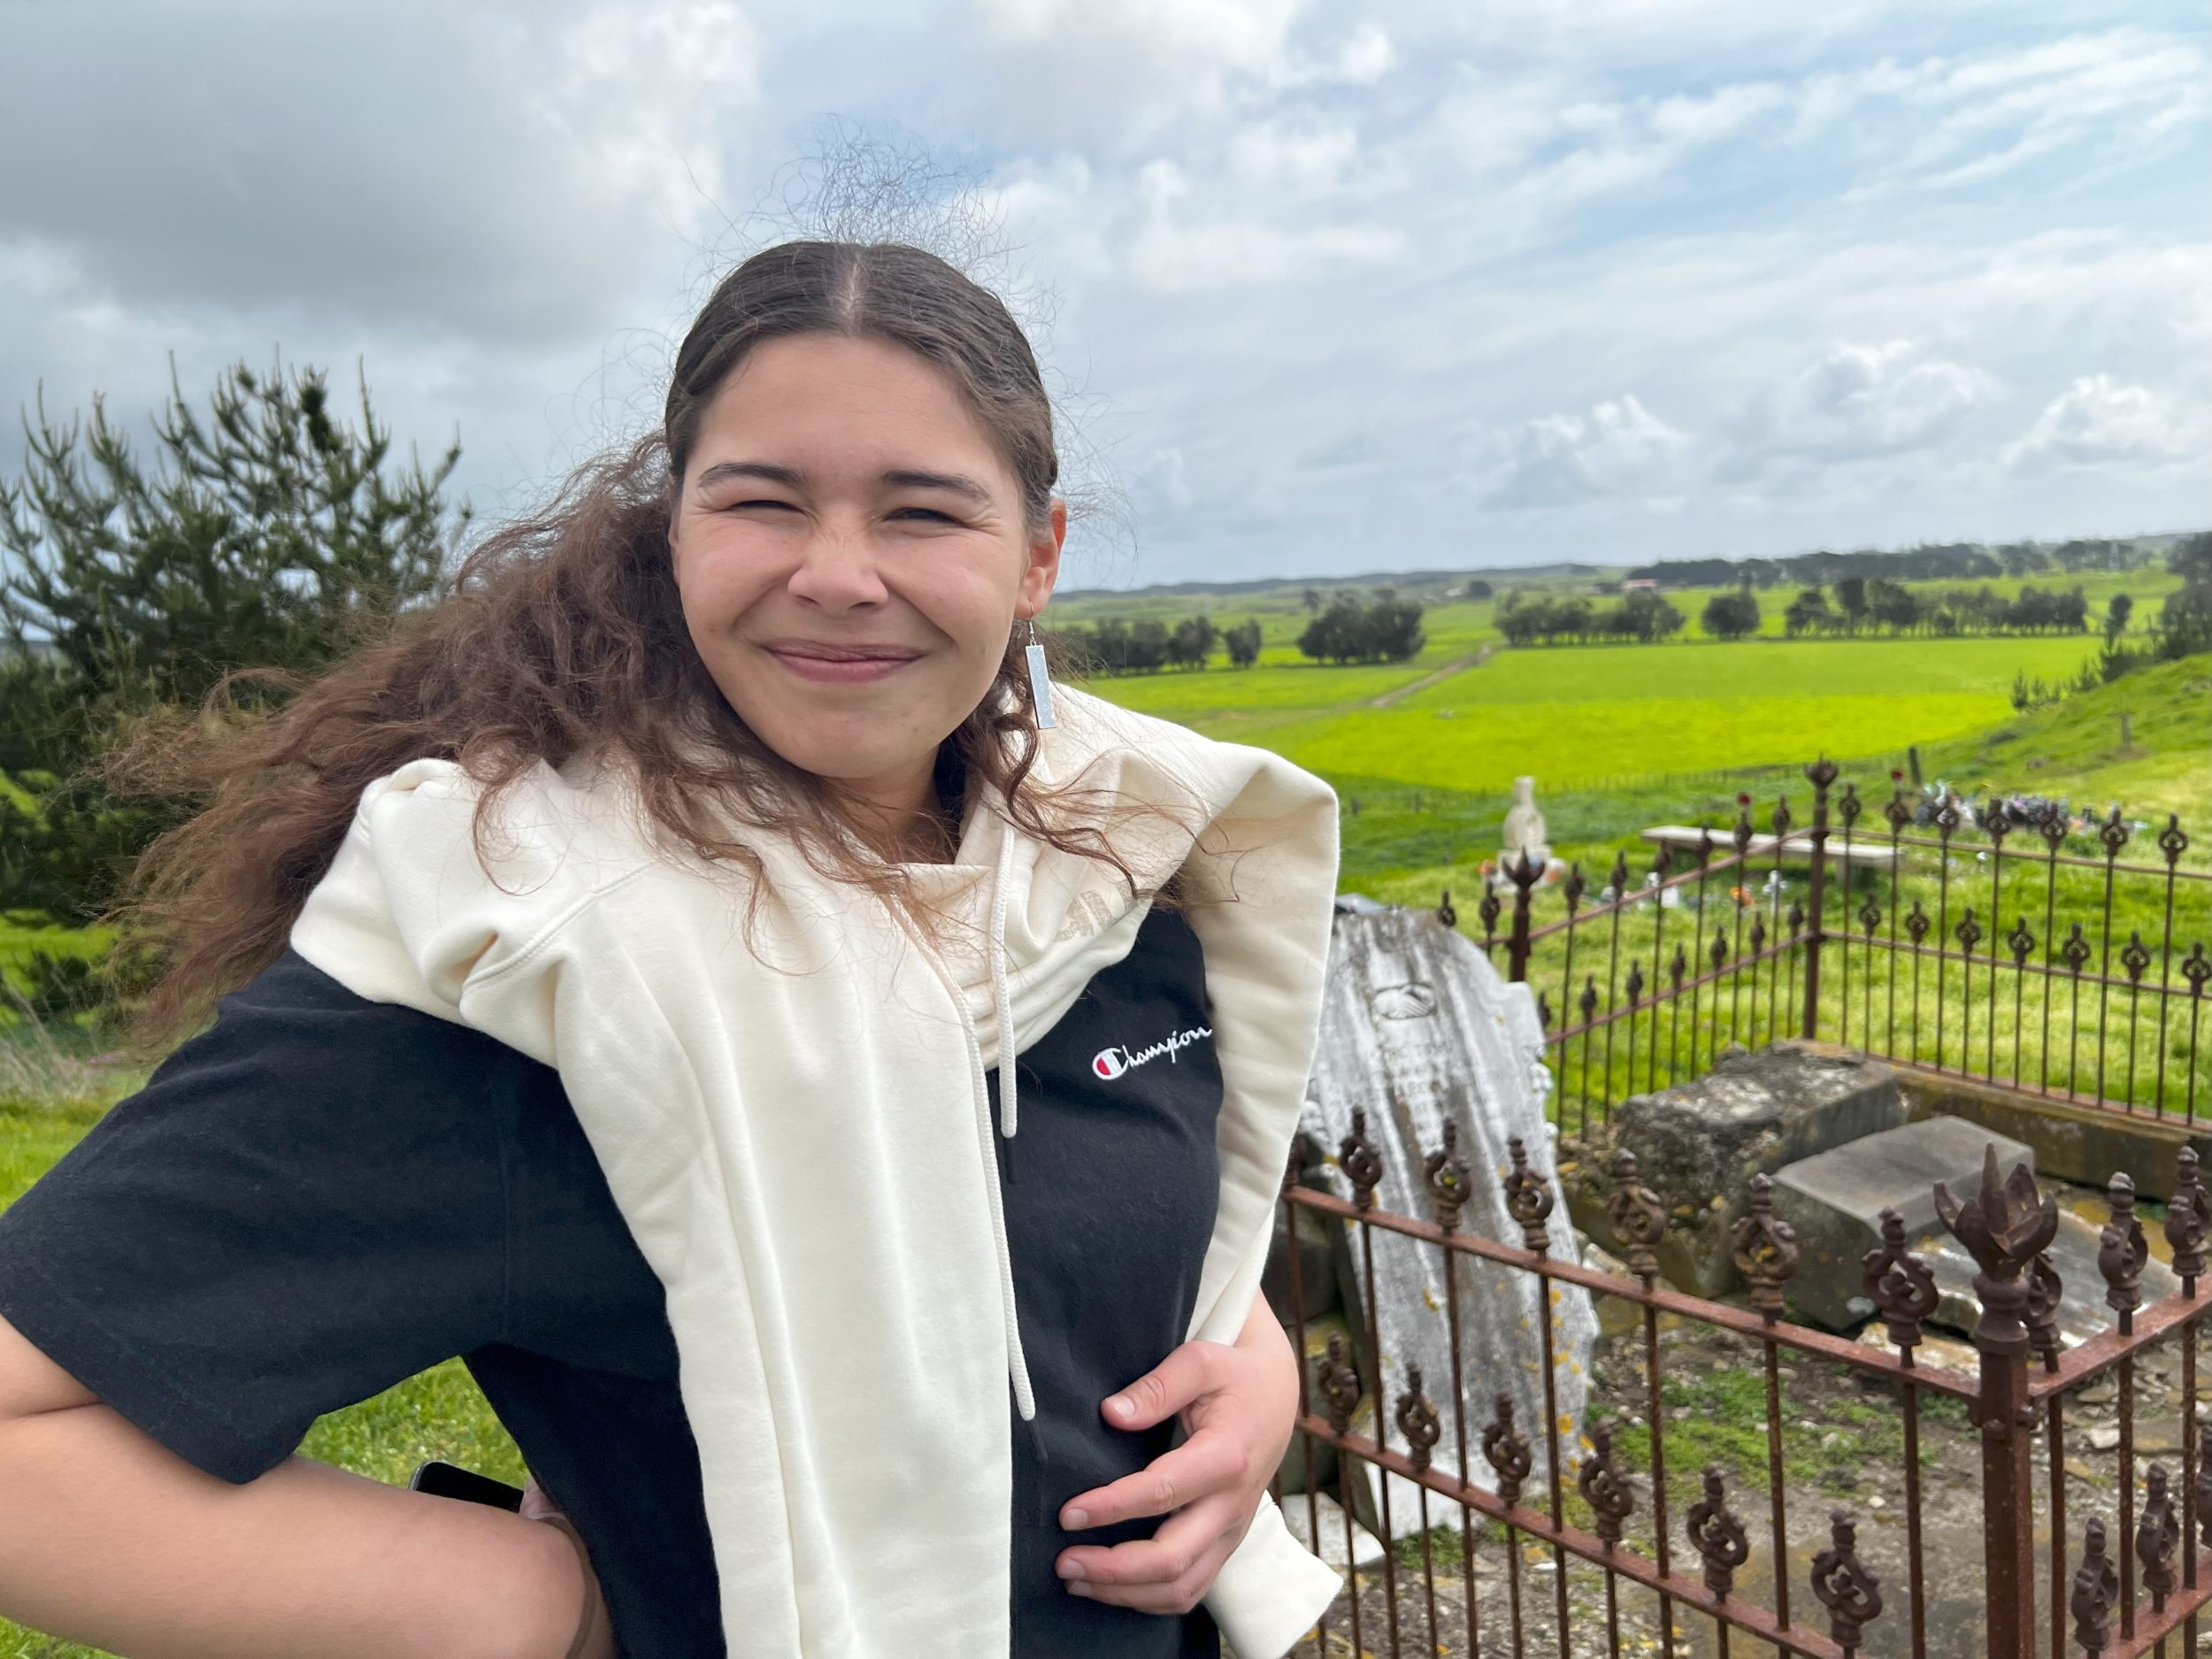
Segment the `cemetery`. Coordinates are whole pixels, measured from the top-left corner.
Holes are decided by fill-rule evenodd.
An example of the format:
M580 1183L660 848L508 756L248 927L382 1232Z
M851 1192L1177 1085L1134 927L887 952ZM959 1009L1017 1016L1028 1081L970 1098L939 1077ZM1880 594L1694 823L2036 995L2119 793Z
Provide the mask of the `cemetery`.
M1287 1181L1270 1290L1306 1356L1308 1399L1282 1501L1356 1578L1315 1652L1728 1652L1731 1639L1805 1655L2193 1651L2212 1574L2196 1543L2212 1511L2212 1379L2199 1380L2212 1130L2202 837L2022 798L1981 802L1897 786L1873 808L1825 761L1805 769L1811 799L1757 831L1654 826L1600 889L1552 855L1532 778L1516 785L1489 877L1430 911L1342 899L1306 1130ZM2034 914L2005 939L1972 919L1982 915Z

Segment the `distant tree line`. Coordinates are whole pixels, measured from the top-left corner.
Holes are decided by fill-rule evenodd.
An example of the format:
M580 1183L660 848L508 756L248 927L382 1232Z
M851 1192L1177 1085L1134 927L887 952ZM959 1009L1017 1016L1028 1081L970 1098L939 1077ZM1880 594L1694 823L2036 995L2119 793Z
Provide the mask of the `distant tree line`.
M1261 624L1254 618L1224 628L1202 613L1177 621L1105 619L1090 627L1074 626L1059 631L1056 639L1079 672L1094 675L1143 673L1166 669L1203 669L1218 643L1235 669L1256 664L1263 645ZM1417 654L1425 641L1421 603L1398 599L1392 589L1381 589L1367 603L1352 593L1340 593L1313 614L1296 641L1302 653L1316 660L1335 664L1404 661Z
M1154 618L1133 622L1110 618L1087 629L1079 626L1060 630L1057 640L1083 673L1111 675L1156 672L1164 668L1204 669L1217 644L1225 647L1233 666L1249 666L1258 657L1262 633L1256 619L1222 629L1205 612L1171 624Z
M2052 572L2125 572L2149 567L2155 555L2147 543L2131 539L2076 539L2051 545L2030 541L1989 546L1971 543L1925 544L1906 549L1838 552L1823 550L1782 558L1708 558L1652 564L1631 570L1628 580L1651 580L1678 588L1747 587L1763 590L1790 584L1826 585L1853 578L1886 579L1893 582L2028 577Z
M2082 633L2089 627L2087 601L2080 586L2062 591L2024 587L2009 598L1987 587L1920 595L1889 579L1852 576L1835 582L1832 597L1817 585L1803 588L1784 610L1785 633L1793 639L1809 634L1855 635L1863 631L1880 631L1894 635L1925 634L1945 638L1965 634Z
M1581 644L1596 641L1655 642L1678 634L1686 623L1681 611L1649 589L1633 591L1609 603L1600 603L1578 595L1555 596L1518 589L1499 603L1493 621L1511 645L1520 646L1539 641L1550 645L1564 640Z

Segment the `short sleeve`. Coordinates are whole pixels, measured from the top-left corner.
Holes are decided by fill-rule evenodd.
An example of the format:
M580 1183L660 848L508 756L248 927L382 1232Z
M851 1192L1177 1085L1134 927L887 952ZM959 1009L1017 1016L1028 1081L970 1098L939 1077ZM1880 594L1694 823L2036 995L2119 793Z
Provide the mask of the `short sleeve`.
M215 1025L170 1056L142 1091L118 1105L0 1218L0 1315L109 1406L187 1461L234 1484L252 1479L290 1455L319 1415L360 1401L443 1359L503 1339L509 1322L507 1148L517 1071L531 1063L486 1037L411 1009L365 1002L290 954L221 1005Z

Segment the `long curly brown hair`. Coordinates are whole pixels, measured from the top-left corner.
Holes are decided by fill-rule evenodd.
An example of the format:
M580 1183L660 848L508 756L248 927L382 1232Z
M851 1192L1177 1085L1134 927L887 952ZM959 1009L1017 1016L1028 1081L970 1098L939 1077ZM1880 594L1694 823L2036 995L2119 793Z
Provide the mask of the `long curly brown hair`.
M489 534L460 565L449 594L311 681L256 672L292 693L275 713L241 716L226 686L196 717L149 724L108 764L114 783L203 803L197 814L149 848L118 919L151 986L135 1023L150 1043L171 1035L281 955L300 908L333 861L366 785L418 757L455 760L486 786L477 820L480 844L495 799L533 766L583 757L619 762L637 782L639 802L663 844L764 875L757 854L712 828L715 814L791 839L818 872L904 902L906 887L896 864L866 855L823 780L787 763L750 731L724 699L693 647L680 609L667 541L671 511L706 407L729 375L762 341L815 331L878 338L912 349L951 377L1011 465L1033 526L1048 512L1059 470L1051 410L1030 344L1001 300L933 255L902 244L795 241L754 254L719 282L678 350L661 430L576 471L548 504ZM944 743L940 759L1008 807L1019 830L1068 851L1104 860L1135 884L1105 834L1102 812L1025 786L1037 746L1020 649L1012 636L991 691Z

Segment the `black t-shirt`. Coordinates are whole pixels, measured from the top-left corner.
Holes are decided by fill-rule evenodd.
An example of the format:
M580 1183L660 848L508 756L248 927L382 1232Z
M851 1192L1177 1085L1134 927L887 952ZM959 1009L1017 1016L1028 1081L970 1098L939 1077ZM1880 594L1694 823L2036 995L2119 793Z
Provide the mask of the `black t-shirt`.
M246 987L0 1218L0 1314L104 1402L187 1461L234 1484L253 1479L293 1453L313 1420L459 1354L548 1494L572 1517L591 1550L627 1659L704 1659L726 1653L696 1449L677 1389L677 1355L660 1283L635 1246L555 1072L477 1033L396 1005L370 1003L289 953ZM1128 958L1099 974L1055 1028L1023 1055L1020 1135L998 1143L1018 1310L1039 1410L1034 1425L1014 1423L1013 1652L1022 1659L1077 1655L1176 1659L1218 1652L1210 1620L1151 1617L1068 1595L1051 1570L1061 1548L1150 1535L1156 1519L1071 1536L1057 1527L1057 1509L1076 1494L1143 1467L1171 1444L1172 1425L1135 1435L1105 1426L1098 1404L1179 1344L1191 1316L1218 1187L1214 1134L1220 1098L1197 939L1179 915L1154 912Z

